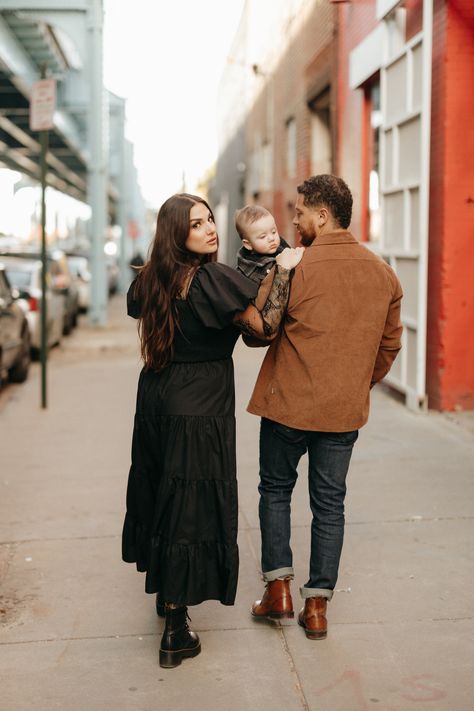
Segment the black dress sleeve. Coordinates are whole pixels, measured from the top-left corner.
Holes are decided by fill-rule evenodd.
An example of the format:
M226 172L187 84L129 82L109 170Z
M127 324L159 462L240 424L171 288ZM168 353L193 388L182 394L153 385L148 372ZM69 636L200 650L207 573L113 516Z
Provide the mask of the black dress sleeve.
M138 299L136 295L137 276L132 282L128 290L127 295L127 314L133 318L138 319L140 316L140 304Z
M217 263L209 263L199 268L193 280L187 298L188 303L191 310L204 326L211 328L221 329L231 324L235 314L245 310L249 304L255 299L258 289L258 285L246 277L242 273L223 264Z

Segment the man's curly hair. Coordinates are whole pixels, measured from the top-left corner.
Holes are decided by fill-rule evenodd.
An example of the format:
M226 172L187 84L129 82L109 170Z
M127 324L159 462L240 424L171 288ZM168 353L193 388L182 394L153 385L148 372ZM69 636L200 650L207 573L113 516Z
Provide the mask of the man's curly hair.
M333 175L325 174L310 177L297 187L297 192L304 196L303 201L306 206L314 208L322 207L326 207L330 212L341 228L347 229L351 221L353 200L351 192L346 183L340 178Z

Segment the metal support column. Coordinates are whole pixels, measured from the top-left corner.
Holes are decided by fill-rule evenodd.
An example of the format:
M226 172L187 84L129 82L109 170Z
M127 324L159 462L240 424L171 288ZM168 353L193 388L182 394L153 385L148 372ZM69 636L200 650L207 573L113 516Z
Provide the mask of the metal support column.
M103 68L103 13L102 0L90 0L87 22L89 53L90 103L88 121L90 152L90 163L88 167L88 186L89 202L92 212L90 223L91 253L91 295L90 320L93 325L105 325L107 321L107 279L104 247L107 218L107 181L104 133L105 110L104 103Z
M121 229L119 262L120 270L120 293L125 294L128 288L130 281L130 270L128 265L127 242L127 209L128 205L127 186L125 143L125 102L123 102L119 108L119 151L120 155L119 162L119 167L118 186L119 190L118 211L118 222Z

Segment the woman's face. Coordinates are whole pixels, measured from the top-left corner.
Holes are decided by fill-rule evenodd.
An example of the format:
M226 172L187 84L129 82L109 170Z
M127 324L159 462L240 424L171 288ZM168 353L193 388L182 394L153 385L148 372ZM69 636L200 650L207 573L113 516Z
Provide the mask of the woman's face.
M218 239L215 224L212 215L206 205L202 203L195 203L190 210L190 222L189 233L185 245L186 249L191 252L202 255L211 254L217 251L218 247Z

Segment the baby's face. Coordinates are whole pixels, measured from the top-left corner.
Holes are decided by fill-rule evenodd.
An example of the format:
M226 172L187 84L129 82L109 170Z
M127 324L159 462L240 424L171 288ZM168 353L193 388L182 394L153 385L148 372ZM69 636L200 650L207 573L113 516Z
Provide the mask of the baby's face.
M246 236L242 241L243 246L260 254L274 254L277 250L280 244L280 239L273 215L265 215L256 221L247 225L245 230Z

